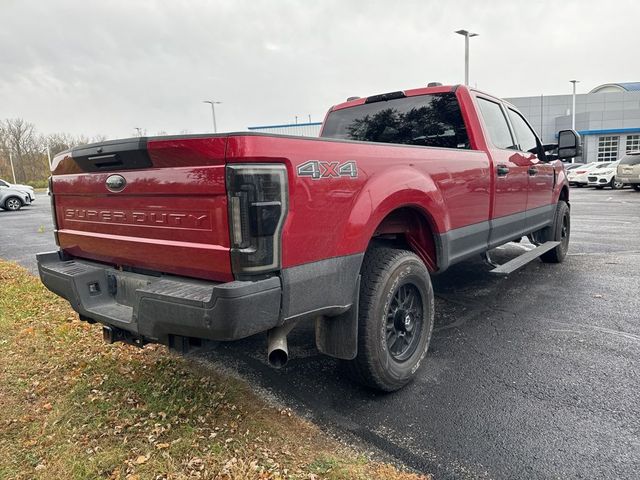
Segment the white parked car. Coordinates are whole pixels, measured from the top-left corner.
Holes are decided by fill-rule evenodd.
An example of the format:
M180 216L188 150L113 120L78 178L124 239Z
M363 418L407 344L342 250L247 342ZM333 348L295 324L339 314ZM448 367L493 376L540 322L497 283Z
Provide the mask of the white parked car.
M569 172L570 171L579 168L583 167L586 164L578 163L572 163L570 164L563 164L565 171Z
M624 184L622 180L616 178L617 170L620 161L608 163L607 161L605 166L599 166L591 170L587 175L588 185L601 189L608 186L615 190L624 188Z
M31 202L35 201L35 195L34 188L28 185L16 184L12 184L0 178L0 186L11 188L24 192L28 194Z
M17 189L0 184L0 208L4 210L16 211L23 207L23 206L30 205L31 201L28 193L22 190Z
M594 169L597 165L597 162L591 162L593 163L588 163L576 168L572 168L571 170L567 171L567 177L570 185L580 187L588 185L587 174L593 167Z

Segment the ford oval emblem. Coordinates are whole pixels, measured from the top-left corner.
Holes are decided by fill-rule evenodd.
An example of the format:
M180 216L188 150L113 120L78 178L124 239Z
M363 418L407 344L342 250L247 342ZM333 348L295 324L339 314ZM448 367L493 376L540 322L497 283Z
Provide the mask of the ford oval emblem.
M112 175L107 178L106 182L106 186L109 191L114 192L119 192L124 189L126 185L126 181L124 177L120 175Z

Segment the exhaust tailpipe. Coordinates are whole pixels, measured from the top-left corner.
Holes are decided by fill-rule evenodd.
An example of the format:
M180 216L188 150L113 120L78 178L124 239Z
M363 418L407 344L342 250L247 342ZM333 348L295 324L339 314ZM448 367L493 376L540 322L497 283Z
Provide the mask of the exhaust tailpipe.
M280 368L286 365L288 361L288 351L287 336L297 323L298 322L293 322L276 327L268 331L268 345L267 352L269 364L275 368Z

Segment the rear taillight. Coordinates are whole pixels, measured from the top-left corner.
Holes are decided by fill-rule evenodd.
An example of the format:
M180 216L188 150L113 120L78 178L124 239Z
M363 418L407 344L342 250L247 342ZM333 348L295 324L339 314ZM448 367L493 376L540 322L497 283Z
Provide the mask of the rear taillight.
M286 167L282 165L267 164L261 165L248 165L238 164L226 166L226 178L228 195L232 269L236 275L263 273L280 269L281 263L281 239L282 227L288 210L287 177Z
M55 202L53 188L53 180L51 175L48 179L48 191L50 199L53 228L54 238L57 246L59 246L58 233L58 228Z

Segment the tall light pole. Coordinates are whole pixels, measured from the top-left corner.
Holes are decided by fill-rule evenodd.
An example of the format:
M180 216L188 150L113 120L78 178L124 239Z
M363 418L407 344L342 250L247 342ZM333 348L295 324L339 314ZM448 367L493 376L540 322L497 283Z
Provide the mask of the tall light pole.
M220 104L223 102L217 101L205 100L207 101L203 101L203 103L207 103L211 105L213 122L214 132L215 133L217 133L217 128L215 112L215 104Z
M569 80L571 81L569 82L573 84L572 99L572 129L575 130L575 120L576 114L575 116L576 104L576 83L580 83L579 82L578 80Z
M479 35L476 33L472 33L466 30L459 30L454 33L456 33L465 36L465 85L469 85L469 38L474 37Z
M9 149L9 154L10 164L12 172L13 181L14 185L16 183L16 179L13 161L12 156L12 151L13 150Z
M51 170L52 165L51 152L50 147L49 140L47 137L46 144L46 148L48 160L50 168Z

